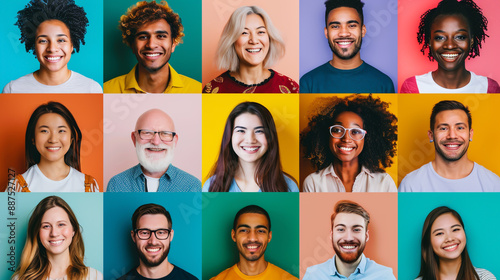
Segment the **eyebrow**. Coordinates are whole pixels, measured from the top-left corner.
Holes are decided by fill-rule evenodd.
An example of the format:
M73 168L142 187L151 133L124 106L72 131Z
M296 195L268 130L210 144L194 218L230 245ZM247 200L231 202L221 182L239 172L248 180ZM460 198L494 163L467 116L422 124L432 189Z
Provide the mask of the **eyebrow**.
M49 126L47 125L42 125L37 128L49 128ZM61 125L57 127L59 128L64 127L64 128L68 127L65 125Z
M464 122L459 122L454 124L446 123L439 123L437 124L438 128L439 126L443 126L458 125L463 125L468 126L468 123Z
M442 228L437 228L439 229L434 229L436 230L432 231L432 235L433 234L438 231L443 230L445 229ZM459 224L454 224L456 225L452 225L450 228L458 227L462 228L463 227Z
M237 228L238 229L242 227L247 228L251 228L249 225L245 224L240 224L242 225L238 225ZM254 227L257 228L265 228L267 231L268 227L263 225L262 225L258 225Z
M233 130L238 128L241 129L247 129L247 127L241 126L235 126ZM262 129L265 127L263 126L258 126L253 129Z
M147 31L139 31L141 32L137 32L135 36L138 37L136 36L143 35L148 35L153 34ZM168 31L164 30L157 30L152 33L154 34L167 34L167 35L169 34Z
M338 226L346 227L348 227L344 224L338 224L333 227L340 227ZM351 227L355 228L359 227L364 228L364 226L362 225L354 225Z
M333 123L335 124L342 125L343 127L343 123L341 122L336 121L336 122ZM356 123L353 123L353 125L355 125L359 127L360 129L362 126Z
M350 20L345 23L350 24L355 23L359 24L359 21L355 20ZM333 22L329 22L328 25L329 26L333 24L341 24L341 22L339 21L331 21Z
M69 37L65 34L58 34L55 36L60 37ZM48 37L50 36L46 35L42 34L42 35L37 36L36 38L45 37L43 38Z
M435 33L439 33L439 32L443 33L446 31L442 30L437 30L433 32ZM466 32L468 33L469 31L465 29L460 29L457 31Z

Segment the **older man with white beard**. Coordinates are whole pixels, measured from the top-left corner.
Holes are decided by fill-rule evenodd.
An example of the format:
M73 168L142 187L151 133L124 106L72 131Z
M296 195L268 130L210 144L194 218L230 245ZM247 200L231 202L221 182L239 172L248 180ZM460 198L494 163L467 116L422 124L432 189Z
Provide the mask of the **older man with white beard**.
M139 164L119 174L112 177L108 184L107 189L108 192L197 192L201 191L201 182L193 176L179 169L171 164L174 157L174 153L178 138L173 121L168 114L158 109L152 109L142 114L138 119L134 131L130 134L136 150Z

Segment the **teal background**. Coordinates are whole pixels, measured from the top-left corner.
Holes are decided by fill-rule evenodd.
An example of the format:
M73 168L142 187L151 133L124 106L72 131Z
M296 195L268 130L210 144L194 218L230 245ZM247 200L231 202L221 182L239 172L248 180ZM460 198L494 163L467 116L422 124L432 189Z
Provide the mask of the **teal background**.
M14 25L17 20L17 12L25 7L29 1L25 0L3 1L0 11L0 16L2 23L2 27L0 31L0 53L4 56L2 60L3 64L0 77L0 87L3 88L9 82L39 69L39 62L31 52L27 53L25 49L25 45L20 43L20 31L18 27ZM103 81L103 45L102 41L103 35L103 17L102 0L75 0L76 5L83 7L88 16L89 24L85 38L86 45L80 44L80 52L72 54L70 61L67 68L94 80L102 85Z
M16 240L15 244L16 248L16 268L17 268L26 239L26 235L28 222L32 212L38 203L44 198L51 195L57 195L66 201L75 214L80 225L85 247L85 257L84 262L86 266L92 267L100 271L103 271L103 244L102 235L103 231L102 204L102 193L20 193L15 193L16 205ZM9 279L13 272L7 270L7 252L10 245L5 241L8 237L7 224L7 193L0 193L0 227L2 228L0 235L0 268L0 279Z
M201 279L201 214L202 202L200 193L104 193L104 256L105 262L104 279L116 279L123 275L139 264L139 258L136 252L136 247L131 238L131 218L134 212L139 206L149 203L155 203L163 206L171 215L174 233L168 257L168 261Z
M187 76L201 82L201 0L191 0L187 1L175 0L168 1L168 3L175 13L179 13L184 29L185 36L182 39L183 43L178 45L172 55L169 62L178 73ZM127 74L137 62L135 57L131 50L126 44L122 42L121 32L118 27L118 23L121 16L126 13L127 9L139 1L133 0L104 0L104 82L119 76Z
M231 231L236 213L242 208L248 205L254 204L262 207L269 213L271 220L272 239L268 244L265 254L266 260L298 277L299 273L299 193L202 193L203 203L203 247L202 251L203 259L203 279L208 279L217 275L224 270L239 262L239 254L235 244L231 238Z
M498 220L500 212L498 205L500 198L500 193L399 193L398 200L398 208L399 238L398 249L399 279L416 279L420 269L420 248L422 229L426 216L435 208L441 206L447 206L457 211L461 216L464 224L467 240L467 248L472 262L475 267L487 269L496 276L500 277L500 269L497 254L500 249L500 245L496 240L500 227Z

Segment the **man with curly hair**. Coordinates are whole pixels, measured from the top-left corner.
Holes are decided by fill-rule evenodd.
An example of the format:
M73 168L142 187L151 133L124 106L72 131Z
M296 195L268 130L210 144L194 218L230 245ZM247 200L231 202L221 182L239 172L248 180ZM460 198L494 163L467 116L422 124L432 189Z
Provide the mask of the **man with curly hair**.
M160 3L141 1L128 10L126 14L121 17L119 27L122 32L123 42L129 46L139 62L129 73L107 81L104 85L104 93L201 93L201 83L195 80L177 73L169 63L170 57L184 35L180 17L168 5L164 0Z
M430 142L434 144L435 150L435 159L422 167L410 173L403 179L399 188L399 192L496 192L500 191L500 179L497 175L480 165L469 159L467 154L469 145L473 138L472 119L468 107L457 101L451 100L445 100L439 102L433 107L430 119L430 128L428 135Z

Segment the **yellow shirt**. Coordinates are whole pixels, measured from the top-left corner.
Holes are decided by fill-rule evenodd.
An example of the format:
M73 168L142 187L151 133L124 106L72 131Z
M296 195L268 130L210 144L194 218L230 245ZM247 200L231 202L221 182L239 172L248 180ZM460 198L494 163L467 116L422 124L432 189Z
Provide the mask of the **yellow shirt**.
M215 277L211 278L211 280L253 280L268 279L291 280L298 280L298 278L294 276L282 269L268 262L268 265L265 271L257 275L251 276L246 275L242 273L239 269L236 264L233 266L225 270Z
M147 93L140 88L136 79L135 74L136 69L137 65L127 74L120 76L105 82L103 87L104 93ZM193 79L177 73L169 63L170 74L170 78L169 83L165 89L164 93L201 93L202 88L201 83Z

